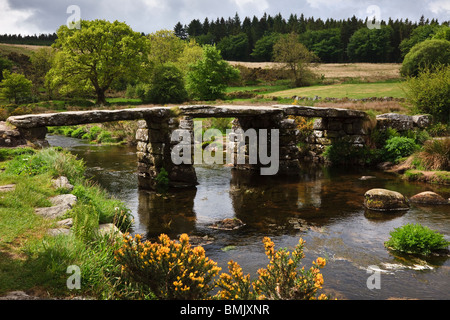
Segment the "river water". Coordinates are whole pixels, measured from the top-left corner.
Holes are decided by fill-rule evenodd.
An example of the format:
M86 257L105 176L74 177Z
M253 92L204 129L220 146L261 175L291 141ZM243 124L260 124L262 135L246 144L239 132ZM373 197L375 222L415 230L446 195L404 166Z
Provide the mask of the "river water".
M174 238L181 233L188 233L193 240L200 240L208 256L222 267L222 271L227 271L227 262L232 259L240 264L245 272L254 277L258 269L266 266L268 262L262 242L263 236L269 236L275 243L276 248L285 247L293 249L300 237L306 241L304 264L307 269L318 256L327 258L327 265L322 271L324 278L324 291L336 298L355 300L400 298L421 299L450 299L450 259L446 257L419 258L394 254L383 246L391 231L408 223L419 223L444 234L448 241L450 233L450 206L412 207L408 211L392 214L376 214L366 211L363 206L363 194L371 188L384 188L397 191L409 197L417 193L428 190L437 192L446 198L450 197L450 187L406 182L390 174L358 168L329 168L304 166L300 178L295 180L250 175L246 172L240 172L225 166L196 166L199 185L195 188L165 195L139 190L137 183L135 147L93 145L77 139L48 135L47 139L51 145L64 147L86 161L87 175L116 197L126 203L134 217L132 233L139 233L150 240L163 232ZM246 225L238 230L218 230L210 226L217 221L237 217ZM361 180L361 176L373 176L373 179Z

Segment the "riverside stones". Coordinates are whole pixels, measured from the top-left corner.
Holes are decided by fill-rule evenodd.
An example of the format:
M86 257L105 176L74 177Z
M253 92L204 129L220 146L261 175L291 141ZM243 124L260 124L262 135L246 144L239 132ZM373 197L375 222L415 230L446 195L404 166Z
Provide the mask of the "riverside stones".
M72 209L73 205L76 203L77 199L75 195L69 194L64 194L53 197L49 199L53 206L49 207L39 208L35 209L35 213L44 217L48 219L55 219L63 216L68 210Z
M415 195L410 198L409 199L410 202L419 204L432 205L436 205L449 204L449 200L446 199L439 195L434 192L429 191L425 191Z
M367 191L364 195L364 205L367 209L379 211L388 211L409 210L409 205L407 200L401 193L394 191L385 189L378 188Z

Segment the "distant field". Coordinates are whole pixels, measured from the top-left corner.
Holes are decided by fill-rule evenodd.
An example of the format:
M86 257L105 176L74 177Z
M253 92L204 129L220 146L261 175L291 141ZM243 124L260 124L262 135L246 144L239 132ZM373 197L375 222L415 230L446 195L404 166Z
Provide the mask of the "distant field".
M49 48L49 46L26 45L12 44L8 44L0 43L0 55L5 55L5 56L12 52L19 53L17 54L31 55L31 53L41 48Z
M313 97L318 96L322 98L343 98L347 97L348 98L359 99L373 97L384 97L405 98L405 94L401 86L401 82L382 82L380 83L369 83L347 84L322 85L298 88L274 92L265 95L269 97L273 97L290 98L294 96L305 97Z
M311 69L318 75L323 75L325 79L342 81L357 80L365 82L377 82L391 80L396 80L401 78L399 71L401 64L389 63L382 63L378 64L372 63L331 63L327 64L317 64L315 68ZM273 68L281 65L273 62L265 62L261 63L255 62L242 62L228 61L232 65L242 65L251 68Z

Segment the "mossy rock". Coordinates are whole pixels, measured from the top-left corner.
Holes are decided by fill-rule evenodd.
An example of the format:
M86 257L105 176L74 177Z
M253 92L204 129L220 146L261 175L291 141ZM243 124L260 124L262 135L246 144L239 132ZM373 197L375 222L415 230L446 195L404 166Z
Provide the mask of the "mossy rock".
M371 189L365 193L364 198L364 204L367 209L379 211L389 211L408 210L409 208L408 200L400 193L398 192L385 189Z

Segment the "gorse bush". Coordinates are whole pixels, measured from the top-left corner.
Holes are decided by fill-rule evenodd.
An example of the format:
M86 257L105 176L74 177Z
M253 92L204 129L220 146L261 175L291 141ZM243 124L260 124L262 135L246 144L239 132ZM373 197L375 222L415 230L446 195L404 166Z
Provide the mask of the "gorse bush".
M443 235L426 227L419 224L408 224L402 227L396 229L390 233L391 237L385 244L385 246L401 252L427 255L436 250L445 249L450 243L444 239Z
M218 282L218 286L222 289L218 292L217 297L221 299L255 299L284 300L288 299L299 300L328 299L324 294L317 296L319 288L320 290L324 282L320 269L326 265L326 260L320 257L315 261L310 269L300 268L300 263L304 256L303 250L305 243L303 239L300 239L292 254L284 248L276 250L273 242L269 237L265 237L263 241L265 249L265 253L269 259L269 263L266 268L262 268L258 270L258 278L252 283L249 275L243 275L242 269L236 262L232 261L228 262L229 274L222 273Z
M158 299L206 299L210 298L227 299L327 299L325 295L318 293L324 282L320 269L324 267L326 263L325 259L318 258L310 269L300 268L300 263L304 256L303 251L305 242L301 239L292 253L282 248L275 251L274 244L269 237L265 237L263 241L266 255L270 259L267 268L258 269L258 278L254 281L250 281L250 275L244 275L242 268L234 260L228 263L229 273L222 273L217 281L213 278L219 274L220 269L214 261L208 259L203 248L199 246L192 249L187 234L181 235L178 242L169 239L167 235L162 234L157 242L141 241L141 236L137 235L133 238L126 234L122 247L116 253L116 259L122 266L122 279L134 288L148 288ZM213 296L209 295L216 286L220 290ZM141 297L142 293L139 289L137 294Z
M189 237L185 234L181 235L178 242L170 240L168 236L163 234L159 237L158 242L153 243L149 241L142 242L140 235L137 234L133 239L131 236L125 235L122 247L116 253L116 258L122 266L122 270L123 276L136 282L140 283L150 289L158 299L203 299L207 298L210 291L214 286L213 282L213 278L218 275L220 269L215 262L206 257L204 249L200 246L192 248L189 242Z

